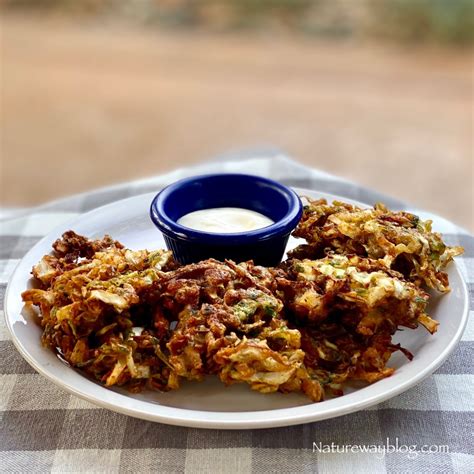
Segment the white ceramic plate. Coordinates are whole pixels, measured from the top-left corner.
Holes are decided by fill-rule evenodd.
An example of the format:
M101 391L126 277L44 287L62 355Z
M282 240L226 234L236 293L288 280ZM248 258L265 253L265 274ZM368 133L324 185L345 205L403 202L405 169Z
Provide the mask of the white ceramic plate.
M408 389L433 372L450 354L461 336L467 320L468 302L466 287L455 264L449 266L449 275L452 291L446 295L433 297L428 311L440 324L438 332L431 336L422 326L416 330L399 331L394 339L415 354L411 363L399 351L392 356L389 365L398 368L391 377L362 388L349 387L344 396L313 404L302 394L262 394L252 391L245 383L226 387L213 376L201 383L186 382L179 391L164 393L146 391L139 394L131 394L121 389L107 389L68 366L40 343L41 330L24 311L20 293L31 286L30 272L33 265L45 254L50 252L52 243L64 231L70 229L92 238L102 237L106 232L131 249L152 249L165 247L162 236L149 219L148 210L153 194L145 194L101 207L78 217L47 235L27 253L15 269L8 286L5 299L6 320L15 345L25 359L35 370L71 393L98 405L127 415L164 423L193 427L231 429L248 429L300 424L339 416L375 405ZM297 189L298 194L318 198L337 199L337 196ZM294 247L298 242L292 238L288 247Z

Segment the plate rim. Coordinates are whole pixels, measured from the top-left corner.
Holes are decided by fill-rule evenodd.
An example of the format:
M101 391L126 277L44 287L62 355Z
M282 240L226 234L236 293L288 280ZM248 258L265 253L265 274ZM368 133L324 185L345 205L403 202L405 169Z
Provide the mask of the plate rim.
M209 411L181 408L150 403L146 401L134 399L125 395L111 390L89 379L65 364L63 369L72 370L102 393L112 395L110 402L107 396L100 398L66 382L35 359L18 339L12 326L13 320L9 315L9 299L12 286L21 265L33 251L69 226L94 213L103 212L106 208L115 206L119 203L152 196L156 193L144 193L109 203L73 217L55 227L35 243L16 264L8 281L4 299L4 316L13 344L22 356L35 371L69 393L100 407L129 416L150 421L185 427L215 429L254 429L298 425L337 417L363 410L399 395L419 383L434 372L451 354L461 338L467 324L469 311L469 302L467 285L456 261L452 262L450 266L454 269L460 282L463 306L460 322L453 337L442 352L413 377L407 379L397 386L342 407L337 405L326 410L312 412L308 407L320 406L332 400L292 407L243 412ZM293 187L300 197L307 195L316 194L335 200L341 200L367 207L368 204L322 191ZM152 412L138 407L124 406L132 399L136 405L146 404L155 407ZM347 394L334 400L346 399L352 395ZM124 405L116 404L120 399L124 400ZM258 414L257 420L247 417Z

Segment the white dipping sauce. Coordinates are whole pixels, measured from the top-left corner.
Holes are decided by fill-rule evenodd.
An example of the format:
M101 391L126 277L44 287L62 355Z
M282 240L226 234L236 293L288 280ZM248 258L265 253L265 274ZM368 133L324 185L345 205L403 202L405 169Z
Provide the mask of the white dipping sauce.
M264 215L255 211L242 208L223 207L221 208L213 208L200 210L189 213L181 217L176 223L192 229L213 233L236 233L254 230L269 226L275 222Z

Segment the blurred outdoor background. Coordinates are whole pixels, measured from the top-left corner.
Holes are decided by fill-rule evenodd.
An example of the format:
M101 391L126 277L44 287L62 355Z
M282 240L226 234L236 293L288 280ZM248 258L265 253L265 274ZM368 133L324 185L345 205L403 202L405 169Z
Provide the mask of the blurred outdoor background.
M473 62L474 0L0 0L1 30L1 137L1 207L28 206L100 186L160 173L202 161L225 151L264 145L279 147L301 162L344 177L442 215L473 231Z

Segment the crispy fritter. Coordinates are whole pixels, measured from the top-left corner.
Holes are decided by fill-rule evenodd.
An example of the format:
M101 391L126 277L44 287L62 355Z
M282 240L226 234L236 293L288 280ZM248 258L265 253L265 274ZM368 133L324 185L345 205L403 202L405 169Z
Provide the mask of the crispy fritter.
M394 369L385 367L392 353L400 349L411 359L411 354L399 346L392 344L391 338L399 327L416 328L420 323L431 333L436 331L438 323L429 317L425 311L429 296L413 283L404 280L402 275L388 268L380 261L354 256L331 254L323 259L315 260L291 260L285 263L287 278L277 278L284 303L291 313L291 317L302 334L302 347L306 355L305 361L310 373L318 379L321 384L339 393L342 383L347 380L361 380L371 383L392 374Z
M315 260L290 260L286 264L289 279L278 278L278 283L285 295L284 302L299 319L305 318L309 323L324 321L332 311L343 311L352 318L358 318L357 332L371 336L380 325L387 325L391 328L405 327L416 328L420 322L432 333L436 331L437 325L425 312L429 295L411 282L406 281L400 273L390 270L380 261L354 256L331 254L323 259Z
M387 267L401 272L405 277L418 285L424 284L441 292L449 291L448 275L443 271L448 263L456 256L463 252L462 247L449 247L443 241L440 234L432 231L430 221L421 221L417 215L402 211L397 212L389 211L383 204L376 204L373 209L362 209L351 204L335 201L330 206L325 199L315 200L308 199L308 204L304 207L303 217L292 235L303 238L309 243L296 249L291 253L291 257L316 259L324 257L327 250L342 254L353 254L374 259L382 259Z
M311 377L319 381L326 393L342 396L344 383L352 380L373 383L393 374L394 369L386 365L393 352L400 350L411 360L412 356L409 352L399 346L392 343L390 334L382 332L369 337L357 334L350 325L345 326L340 314L333 313L327 320L316 328L306 327L298 327L302 340L301 347L305 354L305 364Z
M413 356L400 346L392 343L391 338L399 327L416 328L420 323L431 333L436 331L438 324L425 313L429 295L412 283L403 279L403 275L387 268L382 261L354 256L331 254L320 260L289 260L284 265L287 270L287 278L277 278L284 303L291 313L291 317L302 336L302 348L306 354L305 364L311 374L326 388L337 394L341 393L342 383L348 380L361 380L371 383L393 374L393 369L385 367L392 353L400 349L410 360Z
M177 314L177 325L167 345L170 353L169 361L179 376L192 380L202 380L206 374L217 374L224 383L246 382L254 389L264 393L279 391L304 391L314 402L322 398L322 390L318 382L311 379L304 366L304 354L300 349L300 335L298 331L288 329L280 314L283 307L282 302L268 290L274 283L268 270L254 266L249 262L238 265L230 261L223 263L213 260L186 266L170 274L163 288L164 307Z
M146 325L160 286L163 271L176 266L169 251L131 251L108 238L100 241L90 241L77 235L71 240L72 232L67 232L63 242L59 239L54 245L56 251L54 256L46 256L33 269L32 273L43 285L43 289L31 289L22 293L24 302L38 306L41 311L42 338L43 344L58 352L63 359L109 385L129 383L133 386L147 384L162 389L167 388L171 371L155 353L161 353L160 343L152 328L137 331L132 329ZM54 273L50 270L44 271L46 257L55 259ZM66 259L64 255L75 256ZM91 255L91 249L96 249Z
M323 390L321 384L311 377L304 364L305 353L300 348L300 333L293 329L294 341L294 346L288 345L287 349L277 351L270 348L266 339L248 339L244 337L232 346L221 349L216 353L215 360L220 367L219 378L228 385L238 382L244 382L249 383L252 389L265 393L270 393L278 390L282 392L303 392L314 402L320 401L323 397ZM282 328L281 332L291 333L289 329Z

